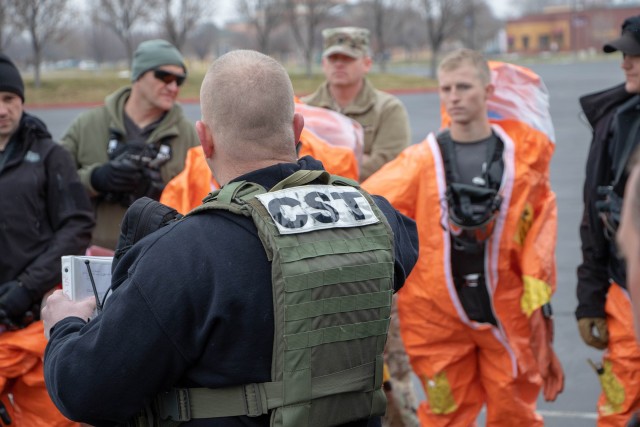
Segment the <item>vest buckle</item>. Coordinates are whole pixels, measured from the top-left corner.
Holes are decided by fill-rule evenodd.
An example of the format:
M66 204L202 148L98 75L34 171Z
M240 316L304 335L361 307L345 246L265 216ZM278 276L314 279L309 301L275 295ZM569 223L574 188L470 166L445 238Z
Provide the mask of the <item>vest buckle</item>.
M261 394L260 389L258 384L254 383L250 383L243 386L245 408L245 412L248 417L257 417L262 415L266 413L266 408L263 409Z
M475 274L468 274L463 276L463 278L465 282L464 284L465 286L474 288L478 286L482 275L478 273L473 273Z
M189 389L175 388L171 390L160 394L157 399L159 413L162 419L169 419L180 422L186 422L191 420L191 411L189 393Z

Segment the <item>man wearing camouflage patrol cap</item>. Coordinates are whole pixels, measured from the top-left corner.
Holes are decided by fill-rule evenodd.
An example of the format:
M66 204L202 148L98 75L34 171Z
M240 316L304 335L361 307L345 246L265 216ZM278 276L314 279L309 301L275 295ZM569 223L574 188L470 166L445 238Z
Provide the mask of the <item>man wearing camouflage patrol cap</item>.
M326 80L314 93L301 99L307 104L337 111L361 123L365 133L364 153L359 180L363 181L398 154L410 144L410 130L407 113L403 105L396 97L375 89L365 76L372 66L369 44L369 29L355 27L326 28L323 32L324 46L322 62ZM385 355L385 362L390 378L385 383L388 399L387 412L383 422L384 427L412 427L420 425L416 415L417 402L411 381L411 369L400 335L394 299Z
M356 27L327 28L323 31L324 47L322 58L322 65L326 81L312 94L301 99L307 104L337 111L357 121L363 126L365 135L363 160L361 165L360 180L363 181L408 146L411 138L408 116L403 104L394 96L375 89L366 77L372 65L369 44L369 30Z

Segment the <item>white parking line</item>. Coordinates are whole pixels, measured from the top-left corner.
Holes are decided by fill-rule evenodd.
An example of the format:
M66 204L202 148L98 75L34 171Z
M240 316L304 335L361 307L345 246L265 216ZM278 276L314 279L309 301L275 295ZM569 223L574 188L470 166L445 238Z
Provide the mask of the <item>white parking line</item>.
M583 412L561 411L537 410L538 413L544 417L551 418L568 418L589 419L593 419L593 420L597 419L597 413L593 412Z

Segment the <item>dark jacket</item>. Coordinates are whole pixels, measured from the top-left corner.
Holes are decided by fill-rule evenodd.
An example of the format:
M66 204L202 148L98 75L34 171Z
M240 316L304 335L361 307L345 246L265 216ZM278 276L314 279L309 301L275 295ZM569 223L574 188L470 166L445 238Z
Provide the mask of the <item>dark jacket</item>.
M583 191L584 209L580 229L583 259L577 270L578 277L577 294L579 303L576 312L576 318L591 317L605 318L605 304L610 278L623 287L625 283L624 263L615 255L615 245L605 237L604 226L596 208L598 186L611 185L615 178L615 170L626 166L626 160L619 159L622 147L615 147L612 122L620 106L631 100L636 95L626 92L623 84L603 91L583 96L580 103L586 117L593 130L593 136L586 166L586 174ZM622 134L623 130L617 129L618 134ZM636 141L626 141L632 144Z
M45 355L45 377L48 389L56 405L68 417L98 426L114 426L129 419L162 390L172 386L217 388L248 383L270 381L274 328L271 281L271 267L252 220L226 211L208 211L173 223L146 237L131 248L117 265L112 282L124 281L109 298L102 314L88 324L80 318L65 318L54 327ZM388 219L395 235L395 290L401 287L417 259L417 233L414 222L400 214L384 199L376 197L376 202ZM237 178L270 187L299 169L321 169L321 164L307 156L295 164L279 164ZM193 421L184 425L192 426L269 426L269 415L256 418L240 417ZM362 421L352 426L366 426L368 421Z
M42 122L35 117L24 113L18 129L11 139L11 148L4 166L0 171L0 248L4 249L0 261L0 283L19 279L37 301L61 281L61 269L60 256L82 254L89 244L94 223L92 210L89 199L77 175L73 161L66 150L51 140L51 136Z

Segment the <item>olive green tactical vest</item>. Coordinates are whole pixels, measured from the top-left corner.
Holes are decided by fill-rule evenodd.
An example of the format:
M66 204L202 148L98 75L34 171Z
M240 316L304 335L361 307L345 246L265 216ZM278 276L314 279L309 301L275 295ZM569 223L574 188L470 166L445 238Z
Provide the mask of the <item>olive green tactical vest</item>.
M176 389L157 397L154 411L164 420L151 425L167 426L194 419L248 415L255 416L270 413L272 427L315 427L336 425L385 414L386 400L382 387L383 354L389 322L394 270L393 235L385 217L368 194L359 191L356 182L320 171L299 171L277 185L268 192L256 184L241 182L230 183L207 197L202 204L187 215L192 215L212 209L226 210L252 218L272 266L275 331L272 361L271 382L216 389L199 388ZM307 185L319 179L324 185Z

